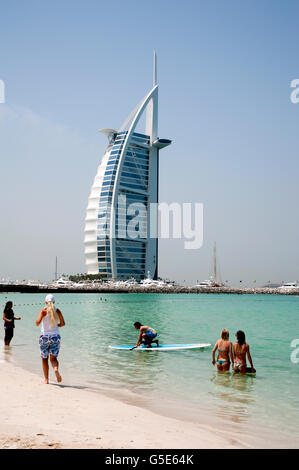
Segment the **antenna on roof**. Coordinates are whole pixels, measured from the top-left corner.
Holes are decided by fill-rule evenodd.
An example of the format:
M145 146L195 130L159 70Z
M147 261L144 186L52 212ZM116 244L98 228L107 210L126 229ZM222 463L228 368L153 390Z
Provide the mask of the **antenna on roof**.
M154 51L154 59L153 76L153 86L156 86L157 84L157 55L155 49Z

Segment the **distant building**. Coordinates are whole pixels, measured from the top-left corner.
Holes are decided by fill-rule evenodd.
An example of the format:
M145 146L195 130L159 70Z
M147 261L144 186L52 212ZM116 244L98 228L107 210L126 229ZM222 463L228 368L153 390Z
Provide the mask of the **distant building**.
M150 237L150 224L157 225L157 214L151 214L150 204L158 202L159 188L159 150L172 142L167 139L159 139L157 134L158 120L158 87L156 77L156 54L154 54L154 81L152 90L146 95L119 130L109 129L101 129L107 136L109 143L98 169L91 190L88 203L85 226L85 255L88 274L101 274L103 278L119 280L133 277L138 280L146 278L149 274L155 280L158 275L158 240L157 235ZM145 133L134 132L143 113L146 113ZM137 215L138 223L134 231L134 221Z

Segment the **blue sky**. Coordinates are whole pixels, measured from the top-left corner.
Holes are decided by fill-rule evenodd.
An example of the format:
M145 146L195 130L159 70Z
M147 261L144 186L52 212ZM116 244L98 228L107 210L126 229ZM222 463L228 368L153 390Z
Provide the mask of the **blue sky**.
M299 106L290 102L290 82L299 76L298 53L298 2L264 1L137 1L115 2L89 1L1 1L0 28L0 77L6 85L6 104L0 104L0 150L2 182L0 192L1 223L0 240L0 277L45 279L53 278L55 259L58 255L60 273L84 272L85 268L83 238L85 212L89 190L106 145L106 138L96 131L103 127L117 128L152 86L152 55L155 48L158 55L159 109L159 136L173 139L173 144L160 154L160 201L202 202L204 206L204 244L200 250L184 250L182 240L160 241L160 275L191 283L211 275L213 242L217 242L222 280L229 280L231 284L273 281L290 281L299 279L298 258L298 190Z

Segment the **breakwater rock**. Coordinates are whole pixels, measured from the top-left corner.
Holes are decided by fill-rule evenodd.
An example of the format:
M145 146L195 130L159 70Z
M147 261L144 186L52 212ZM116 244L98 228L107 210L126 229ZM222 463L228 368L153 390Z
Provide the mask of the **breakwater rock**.
M0 292L5 293L10 293L14 292L19 293L95 293L103 294L108 293L154 293L177 294L183 293L188 294L194 293L199 294L236 294L240 295L249 294L260 294L283 295L295 295L299 296L299 289L260 288L248 288L244 287L240 288L230 287L199 287L193 286L189 287L181 286L167 286L163 287L157 286L148 286L146 287L141 285L125 286L114 286L102 284L78 287L55 287L36 286L21 284L0 284Z

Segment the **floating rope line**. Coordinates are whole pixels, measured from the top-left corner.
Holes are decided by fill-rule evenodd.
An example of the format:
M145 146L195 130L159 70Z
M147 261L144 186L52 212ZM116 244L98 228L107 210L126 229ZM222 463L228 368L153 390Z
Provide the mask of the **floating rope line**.
M103 300L92 301L88 301L70 302L58 302L60 306L61 305L66 305L77 304L96 303L100 303L107 300L108 299L101 299ZM20 304L14 303L14 307L29 306L39 306L43 303L41 302L37 303L27 304Z

